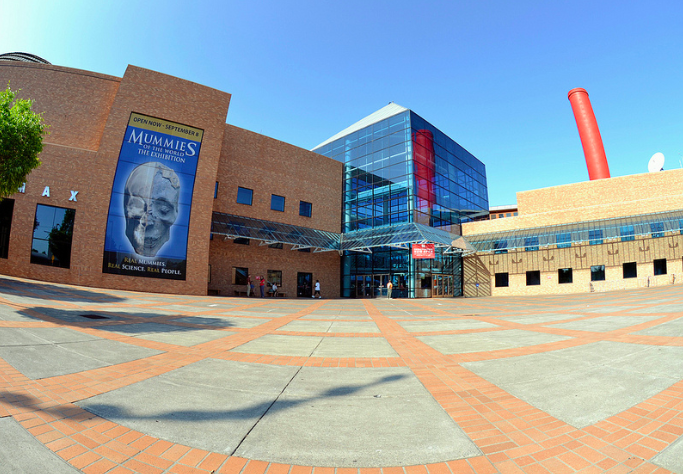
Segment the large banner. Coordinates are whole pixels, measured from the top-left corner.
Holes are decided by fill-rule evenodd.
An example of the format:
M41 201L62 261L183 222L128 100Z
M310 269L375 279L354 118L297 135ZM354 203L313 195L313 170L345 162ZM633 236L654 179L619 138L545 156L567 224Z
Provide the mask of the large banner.
M145 277L186 280L187 243L194 182L203 134L203 130L143 115L132 112L124 137L115 174L107 221L102 272Z
M435 259L435 244L412 244L412 255L413 259Z

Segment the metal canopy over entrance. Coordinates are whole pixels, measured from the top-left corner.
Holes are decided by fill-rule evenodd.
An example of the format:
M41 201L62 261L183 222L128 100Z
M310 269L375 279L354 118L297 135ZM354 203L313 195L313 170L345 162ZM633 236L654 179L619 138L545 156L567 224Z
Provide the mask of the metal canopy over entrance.
M475 249L462 237L439 229L416 223L404 223L354 231L341 234L341 250L365 253L371 253L371 248L386 246L407 250L410 244L433 244L438 248L442 248L444 254L465 254L474 253Z
M279 243L293 245L292 250L311 248L314 252L339 251L339 234L292 225L221 213L213 212L211 233L215 235L222 235L227 239L243 238L261 241L260 245L267 245Z
M460 254L465 255L475 252L474 248L463 237L438 229L415 223L406 223L359 230L341 234L323 231L292 225L221 213L213 212L212 228L211 233L215 235L221 235L228 239L244 238L261 241L260 245L268 245L278 243L292 245L292 250L311 248L314 252L337 251L341 253L345 251L371 253L372 248L386 246L408 250L410 244L433 244L438 248L442 248L444 254Z

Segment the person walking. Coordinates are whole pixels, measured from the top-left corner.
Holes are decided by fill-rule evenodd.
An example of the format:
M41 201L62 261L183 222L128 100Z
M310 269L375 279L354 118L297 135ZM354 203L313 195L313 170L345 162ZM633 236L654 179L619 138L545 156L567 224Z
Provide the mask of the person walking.
M316 296L319 298L321 298L321 289L319 280L316 280L315 287L314 295L311 297L315 298Z
M387 298L390 299L391 299L392 289L393 289L393 285L391 281L390 280L387 284Z
M273 283L272 286L273 297L277 297L278 295L278 287L276 283Z
M248 275L247 280L247 286L246 293L247 299L250 295L251 290L253 287L251 279L251 275Z
M259 288L260 286L260 292L261 298L264 298L265 279L262 275L260 278L260 283Z

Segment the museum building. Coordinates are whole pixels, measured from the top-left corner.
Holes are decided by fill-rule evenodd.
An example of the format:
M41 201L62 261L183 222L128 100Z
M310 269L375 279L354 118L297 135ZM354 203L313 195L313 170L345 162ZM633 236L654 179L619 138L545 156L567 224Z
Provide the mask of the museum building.
M309 151L226 123L231 94L150 70L129 65L122 78L53 65L34 55L15 53L0 56L0 80L34 101L33 110L41 113L50 127L40 158L43 164L32 172L18 192L0 203L0 274L47 281L106 288L184 294L245 295L249 276L258 295L262 280L267 294L275 283L281 296L310 296L316 280L320 280L324 297L373 297L385 295L388 281L392 279L398 297L456 296L462 294L462 255L468 247L462 239L457 243L463 220L489 214L484 164L409 109L391 104ZM414 244L433 246L434 259L413 258Z
M664 171L601 179L517 193L518 216L463 223L463 235L478 252L464 257L464 296L500 296L596 292L683 283L683 168Z

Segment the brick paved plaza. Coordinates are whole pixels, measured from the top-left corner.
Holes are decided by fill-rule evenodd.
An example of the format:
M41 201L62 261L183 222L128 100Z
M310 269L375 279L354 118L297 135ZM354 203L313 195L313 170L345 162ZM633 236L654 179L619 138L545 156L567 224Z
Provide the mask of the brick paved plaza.
M0 472L170 473L371 474L553 472L683 472L683 285L619 292L561 296L399 300L275 299L181 296L75 287L0 277Z

